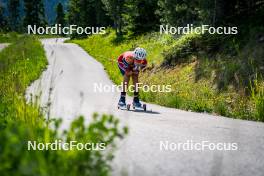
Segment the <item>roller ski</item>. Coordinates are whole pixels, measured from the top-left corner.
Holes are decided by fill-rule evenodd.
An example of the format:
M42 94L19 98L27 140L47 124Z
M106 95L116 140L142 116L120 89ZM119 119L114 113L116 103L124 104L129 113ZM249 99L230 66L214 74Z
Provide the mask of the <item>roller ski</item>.
M126 92L127 89L129 84L129 80L132 78L134 87L134 99L132 105L133 109L136 110L141 110L146 111L146 105L144 104L142 105L139 101L139 92L137 84L138 84L138 79L140 71L146 68L147 64L147 53L145 49L143 48L138 47L133 50L135 51L127 51L123 53L118 57L117 61L119 70L123 77L123 82L121 95L120 100L118 104L118 109L125 109L130 110L130 104L126 104L125 102Z
M128 105L127 106L125 97L121 96L121 97L118 103L118 109L125 110L129 110L130 109L130 105Z
M132 104L133 109L139 111L147 111L146 104L141 104L138 98L136 97L135 97ZM129 104L127 104L127 109L130 110L131 105Z

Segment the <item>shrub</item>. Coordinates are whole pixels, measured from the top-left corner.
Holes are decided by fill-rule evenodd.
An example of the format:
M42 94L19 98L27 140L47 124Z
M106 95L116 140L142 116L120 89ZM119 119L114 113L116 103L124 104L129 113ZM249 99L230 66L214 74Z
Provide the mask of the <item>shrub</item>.
M1 34L0 32L0 43L7 43L16 42L20 37L20 35L15 32L9 32L11 33Z
M255 107L255 116L256 120L263 121L264 123L264 86L262 82L262 84L257 80L256 79L251 87L251 97L254 103Z
M186 62L187 59L188 61L188 56L189 56L195 52L197 51L198 46L198 42L201 37L201 35L195 34L189 34L181 37L177 40L175 40L174 44L168 49L163 52L164 58L163 64L164 66L169 65L175 65L177 64Z
M17 175L35 175L44 176L48 175L52 176L77 175L91 176L102 175L108 175L110 171L110 167L109 162L113 159L112 150L114 146L115 139L123 137L127 133L127 129L125 127L123 130L118 127L120 121L112 116L103 115L102 118L95 114L92 122L88 125L84 125L84 118L80 117L73 121L69 130L61 134L59 131L60 122L57 120L53 121L50 125L54 125L53 129L46 127L34 128L36 127L29 127L26 123L17 122L9 123L5 128L1 130L0 137L0 172L2 176ZM75 141L82 144L89 143L92 145L96 145L105 144L106 148L104 151L100 150L98 146L94 147L93 150L77 150L75 147L74 150L28 150L28 141L40 143L51 143L57 140L65 142Z

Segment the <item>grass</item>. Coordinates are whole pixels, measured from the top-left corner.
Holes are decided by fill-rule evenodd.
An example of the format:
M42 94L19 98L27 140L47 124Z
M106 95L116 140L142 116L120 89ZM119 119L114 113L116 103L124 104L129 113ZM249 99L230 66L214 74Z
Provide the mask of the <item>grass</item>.
M148 59L149 65L156 65L161 63L163 58L161 53L162 49L162 37L160 42L155 42L156 38L149 36L142 38L138 38L134 39L124 38L120 41L116 41L115 33L111 32L106 35L100 36L90 36L88 40L73 40L73 42L78 44L83 47L86 51L92 55L104 65L111 79L116 83L121 84L122 78L117 67L113 67L113 65L116 65L116 59L123 51L130 50L136 47L136 46L140 46L145 48L150 51Z
M122 138L127 131L126 129L123 130L119 128L119 120L111 116L104 115L102 116L94 115L93 120L89 125L85 125L83 117L76 118L71 124L70 128L61 134L58 129L60 122L55 120L56 127L52 128L43 127L33 128L24 123L18 122L9 122L7 126L3 129L1 129L0 140L1 153L0 158L1 163L0 168L0 172L2 176L17 175L26 175L33 176L37 175L44 176L48 175L53 176L62 176L66 175L73 176L79 175L90 176L105 176L110 175L110 162L113 158L112 152L114 148L114 143L117 138ZM54 150L50 148L46 149L41 148L36 150L28 150L28 141L34 142L35 140L37 144L44 144L53 143L53 149L55 141L56 142L62 141L70 146L71 141L73 141L80 146L87 144L88 147L93 145L96 147L79 150L74 145L72 149L69 148L65 150L60 149Z
M11 33L7 33L3 34L5 33L0 33L0 43L12 43L17 41L22 35L18 34L14 32L9 32Z
M20 38L17 42L4 49L0 54L0 80L1 84L0 93L0 98L1 104L0 109L1 115L1 120L8 120L22 121L32 125L37 125L41 115L37 111L35 107L26 104L24 100L24 93L27 87L33 80L37 79L45 68L46 68L47 62L44 51L40 42L36 38L32 37L27 37L25 36Z
M15 32L10 32L8 33L0 33L0 43L13 43L18 41L21 37L26 36L28 35L24 34L20 34ZM39 39L52 38L58 38L62 36L56 35L31 35L29 36L34 36Z
M251 88L251 96L254 102L255 107L256 111L255 112L255 116L256 120L263 121L264 121L264 114L263 116L264 112L264 83L262 82L258 82L260 81L255 80L252 87Z
M255 59L255 63L250 63L244 53L236 56L236 59L232 59L221 51L213 56L199 49L200 48L207 48L206 43L202 41L202 36L192 34L175 38L168 35L161 35L154 33L149 34L135 38L126 37L117 41L113 32L110 32L105 35L94 35L82 40L72 40L72 42L78 44L96 59L102 63L110 77L116 84L121 84L122 78L117 66L117 57L125 51L131 50L137 46L144 47L148 52L148 59L149 63L147 71L140 74L140 82L149 85L172 85L172 92L166 93L141 92L140 95L142 100L170 107L199 112L206 112L236 118L251 120L264 121L263 104L263 97L261 91L263 88L262 79L258 79L258 83L254 89L256 91L248 96L246 92L252 92L252 89L246 83L256 79L245 73L250 69L254 74L254 68L260 68L264 66L258 61L262 59ZM261 51L259 48L255 53L261 56ZM244 60L240 61L243 56Z
M87 126L83 117L78 117L71 123L70 128L62 133L59 129L62 120L58 119L54 119L46 120L40 110L36 105L26 103L24 95L26 89L32 81L38 79L43 70L46 68L47 62L44 50L41 44L35 36L22 36L14 43L5 48L0 54L0 149L0 172L2 176L15 175L27 175L31 176L38 175L43 176L50 175L59 176L68 175L73 176L77 175L94 176L102 176L109 175L111 170L110 163L113 158L112 152L115 147L115 140L119 138L123 138L128 131L126 127L120 129L119 120L110 115L104 115L100 116L94 113L93 120ZM104 144L107 150L103 151L95 149L93 150L78 150L75 148L72 150L54 150L28 151L27 141L35 141L38 143L54 143L57 139L64 142L77 141L78 143L96 145Z

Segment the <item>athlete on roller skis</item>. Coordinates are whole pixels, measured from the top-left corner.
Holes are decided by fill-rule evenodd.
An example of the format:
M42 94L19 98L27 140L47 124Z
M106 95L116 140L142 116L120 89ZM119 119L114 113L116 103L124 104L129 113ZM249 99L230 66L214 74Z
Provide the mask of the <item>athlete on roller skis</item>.
M132 78L134 89L133 107L137 108L141 108L142 106L139 99L139 93L137 83L138 85L138 79L140 70L144 69L146 67L147 63L146 57L147 55L146 50L138 47L133 51L127 51L122 54L118 57L118 66L122 75L123 75L123 85L121 95L118 104L119 107L126 107L126 91L128 87L130 79L131 78Z

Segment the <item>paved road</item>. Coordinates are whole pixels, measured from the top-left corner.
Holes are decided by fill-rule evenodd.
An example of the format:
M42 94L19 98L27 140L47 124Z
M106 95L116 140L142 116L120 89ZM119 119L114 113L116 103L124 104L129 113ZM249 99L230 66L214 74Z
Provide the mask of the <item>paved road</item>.
M70 122L76 115L81 114L85 115L87 122L92 112L110 113L120 118L122 123L129 126L130 132L129 136L124 140L120 142L113 165L113 175L148 176L163 175L161 176L196 175L210 176L225 175L264 176L264 124L255 122L230 119L228 118L196 113L167 108L155 105L148 105L153 112L145 113L120 111L115 108L119 97L119 93L99 93L94 91L94 83L100 83L111 86L112 84L104 70L102 65L95 60L82 49L74 44L64 44L62 39L49 39L42 41L44 45L49 62L49 66L40 79L35 82L28 88L27 95L28 99L30 93L35 95L42 91L42 97L39 101L43 107L50 98L52 102L51 111L51 116L62 117L65 121L63 128L67 128ZM212 151L207 148L203 151L191 150L175 150L176 144L183 143L187 146L187 141L195 143L213 143L211 144L223 143L237 145L238 150L225 151L215 150ZM171 144L169 150L160 147L161 142ZM54 90L49 97L49 86Z

